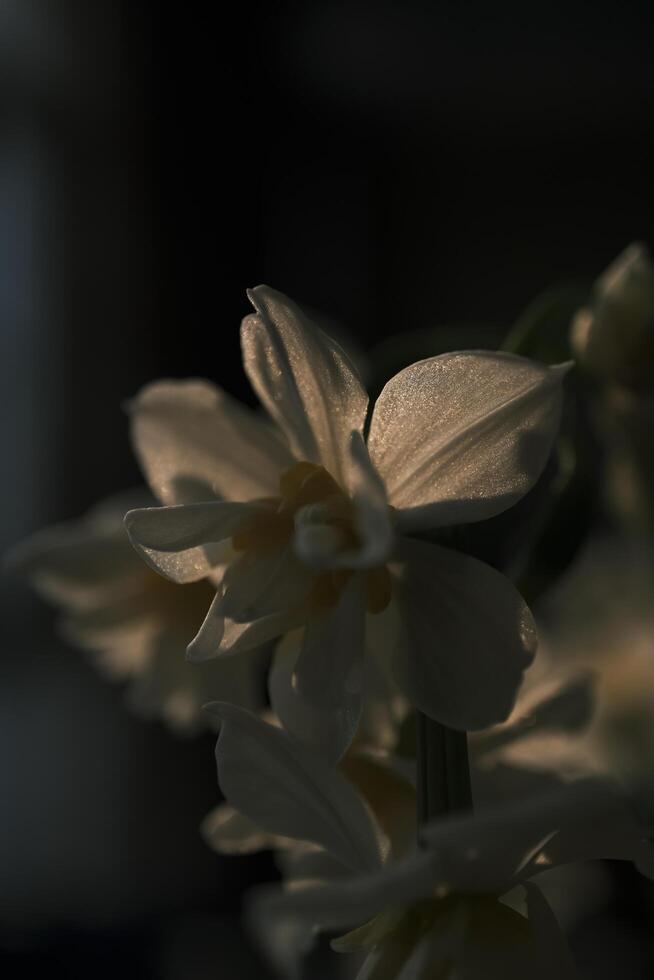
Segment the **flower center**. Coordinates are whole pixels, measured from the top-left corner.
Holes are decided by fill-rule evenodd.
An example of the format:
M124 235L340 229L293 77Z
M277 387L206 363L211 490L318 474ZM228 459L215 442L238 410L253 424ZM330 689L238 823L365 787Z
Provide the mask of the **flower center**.
M279 496L258 500L261 509L251 514L232 537L233 550L263 557L286 548L293 542L300 561L313 578L308 590L307 600L310 609L318 612L328 610L337 604L343 589L355 572L348 568L329 569L323 570L316 566L343 552L356 550L361 544L356 528L354 504L348 495L322 466L304 461L296 464L281 475L279 483ZM380 614L388 605L391 598L391 578L385 564L364 571L367 612ZM305 560L303 556L309 550L317 564Z

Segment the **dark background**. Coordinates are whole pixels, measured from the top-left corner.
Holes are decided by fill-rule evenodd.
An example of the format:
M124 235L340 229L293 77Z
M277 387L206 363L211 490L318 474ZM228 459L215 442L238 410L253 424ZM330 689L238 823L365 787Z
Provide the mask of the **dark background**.
M593 277L634 238L654 242L652 20L638 4L554 3L283 2L232 6L67 0L9 0L0 7L0 349L3 467L0 546L4 549L44 524L76 515L103 495L138 482L120 403L155 376L207 375L240 397L250 398L241 373L237 326L247 308L244 289L263 280L346 328L364 349L397 332L457 321L507 326L537 292L560 279ZM197 839L196 824L217 799L211 739L183 742L125 713L119 691L105 685L80 655L53 642L51 615L19 584L4 579L2 594L0 885L0 965L12 979L41 969L54 978L123 976L166 980L264 975L237 931L239 896L250 881L273 873L268 858L220 861ZM615 975L639 977L636 904L623 900L614 917L636 936L625 955L619 928L599 954ZM597 977L587 933L577 941Z

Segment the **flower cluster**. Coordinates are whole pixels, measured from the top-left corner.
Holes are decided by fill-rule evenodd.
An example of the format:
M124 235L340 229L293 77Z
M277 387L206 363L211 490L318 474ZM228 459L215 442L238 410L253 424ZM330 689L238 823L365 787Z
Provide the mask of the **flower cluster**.
M133 447L152 495L113 498L80 521L42 532L16 550L13 561L62 612L64 635L90 650L110 675L129 680L131 702L183 729L218 726L217 775L225 801L203 822L204 837L221 854L274 849L285 885L258 891L249 904L249 923L282 973L294 976L316 932L349 929L332 948L365 954L359 980L476 980L575 975L573 960L554 914L535 879L551 870L594 858L624 859L652 874L651 825L638 815L626 791L585 772L583 751L575 772L543 747L550 739L572 745L593 714L593 674L545 658L515 704L537 648L535 620L516 586L502 571L473 555L474 525L488 527L525 497L532 511L557 484L548 474L560 428L567 363L547 365L512 352L467 350L424 358L390 378L371 409L360 376L343 350L286 297L263 285L249 293L255 311L242 321L243 366L265 412L247 410L207 380L159 380L139 392L129 406ZM572 340L586 365L615 363L605 341L621 346L612 325L619 313L633 326L651 299L642 252L632 251L599 284L593 302L574 321ZM543 764L529 764L536 744Z

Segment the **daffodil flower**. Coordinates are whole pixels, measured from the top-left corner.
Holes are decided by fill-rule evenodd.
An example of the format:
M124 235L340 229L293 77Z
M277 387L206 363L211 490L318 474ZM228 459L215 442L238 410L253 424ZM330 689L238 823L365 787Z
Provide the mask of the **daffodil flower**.
M261 667L252 660L240 666L225 658L197 671L183 660L183 653L215 591L208 579L182 588L153 573L136 555L124 530L123 519L126 508L152 499L146 491L131 491L103 500L81 518L45 528L19 544L7 558L8 566L26 577L40 594L60 611L59 630L66 641L86 651L101 672L109 679L126 683L128 703L142 716L161 719L178 732L188 733L208 727L210 718L200 708L217 695L255 709L260 702Z
M392 806L410 818L416 810L409 781L376 799L373 789L384 770L380 759L373 783L345 766L333 767L283 730L234 705L216 703L208 707L222 722L216 753L220 785L232 810L224 810L212 828L224 851L235 852L234 841L273 847L285 854L286 888L266 888L252 900L252 917L258 934L276 953L275 935L293 934L305 945L316 930L356 929L335 944L338 950L369 949L369 961L361 977L405 980L436 977L481 980L486 978L573 976L569 955L554 916L532 880L552 868L602 858L632 861L650 878L654 873L651 828L639 820L623 793L599 779L586 779L567 785L555 780L527 780L528 796L510 794L501 802L483 803L476 815L450 816L425 826L421 832L422 849L406 847L405 822ZM557 716L564 727L570 722L569 702L559 692L543 702L535 727L551 728ZM518 885L527 889L527 917L503 903L515 902ZM284 968L292 971L296 962L287 956ZM514 737L521 738L522 726L516 723Z
M354 930L331 944L338 952L365 951L369 956L359 976L360 980L431 980L434 976L446 980L522 980L526 975L548 980L553 976L576 978L573 961L552 910L534 881L542 873L573 863L599 859L629 860L651 878L654 871L650 828L642 824L619 794L609 786L589 779L522 802L491 808L477 816L456 816L427 825L422 831L423 849L400 862L389 863L379 870L296 890L264 889L251 899L250 916L258 924L265 922L268 930L285 921L330 931L355 926ZM526 916L519 908L526 894Z
M468 556L412 537L420 532L488 518L506 510L530 489L543 469L558 428L564 371L501 352L462 352L433 357L410 366L389 381L373 408L366 437L368 399L356 371L337 344L310 323L289 299L264 286L249 293L256 312L243 320L241 336L245 370L271 421L253 415L203 381L153 383L139 394L133 405L133 443L151 487L165 507L130 511L125 520L133 544L150 565L175 581L194 581L212 574L221 584L201 629L187 651L194 662L247 650L302 626L304 635L281 712L288 727L335 758L343 754L356 731L361 705L364 648L399 629L393 670L400 687L417 708L444 724L460 729L480 729L505 718L537 644L530 612L510 582L488 566Z

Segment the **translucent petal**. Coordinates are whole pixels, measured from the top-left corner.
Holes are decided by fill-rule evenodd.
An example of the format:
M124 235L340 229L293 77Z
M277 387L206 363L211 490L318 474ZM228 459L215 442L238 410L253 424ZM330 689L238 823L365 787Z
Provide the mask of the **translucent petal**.
M266 286L259 286L248 293L257 313L244 318L241 334L245 370L262 403L287 436L291 448L297 459L322 464L334 478L340 481L344 474L351 430L363 431L368 399L356 370L338 344L311 323L289 299Z
M296 916L330 929L342 929L361 924L370 919L390 905L397 906L408 905L432 895L436 876L434 857L429 852L424 851L404 860L392 863L380 870L367 874L359 874L346 880L290 892L270 888L263 890L254 898L257 908L257 914L269 916L271 920L292 916Z
M403 610L405 644L400 644L394 660L394 671L398 682L418 709L441 723L456 729L475 730L504 720L511 711L524 672L533 659L536 647L535 627L529 610L510 581L488 566L466 555L428 543L405 539L401 543L401 553L406 562L398 585L399 601Z
M186 659L193 663L200 663L218 656L220 651L220 646L224 635L225 621L221 608L221 595L217 593L211 604L204 620L198 632L186 649Z
M490 807L474 815L442 818L424 826L420 834L439 862L434 884L449 884L453 890L475 893L491 892L502 894L519 882L556 865L599 857L611 857L610 848L600 854L611 840L610 826L614 825L614 832L620 839L627 810L623 800L600 780L589 779L563 786L547 793ZM602 846L586 848L584 838L598 823L603 829Z
M125 518L125 525L133 546L150 567L177 583L196 581L210 574L225 558L225 547L220 544L233 534L245 517L252 513L253 505L233 502L211 501L211 502L141 509L128 512Z
M365 601L362 578L354 575L344 588L335 607L320 615L311 616L305 626L302 645L295 667L292 683L298 698L306 707L315 709L314 733L316 725L323 726L323 734L312 740L314 745L318 743L328 757L335 760L341 757L350 745L356 733L362 705L363 666L365 626Z
M296 558L291 548L287 547L272 553L252 554L246 553L230 563L223 578L223 596L221 607L224 615L239 622L246 622L302 605L312 584L312 578Z
M230 619L225 619L223 637L220 647L219 654L232 654L243 651L250 650L276 639L284 634L301 626L306 616L306 611L301 607L267 615L248 623L239 623Z
M206 380L161 380L145 387L130 404L132 442L142 469L155 495L165 504L187 503L218 496L230 500L245 500L277 493L279 474L292 465L293 459L269 425Z
M229 855L251 853L261 850L287 847L294 843L289 838L274 834L270 834L262 830L248 818L228 804L223 803L213 809L201 823L201 834L210 847L219 853Z
M131 547L122 522L122 515L111 527L97 527L94 521L85 519L63 523L41 530L16 546L4 559L6 568L26 577L40 594L49 601L64 607L82 608L110 599L112 595L117 599L142 588L145 571Z
M559 426L562 398L561 382L565 369L547 367L517 356L499 352L461 352L438 356L413 364L388 381L374 408L368 442L371 458L384 479L391 504L400 510L400 526L412 530L482 520L506 510L529 490L544 468Z
M555 687L550 686L546 691L540 684L529 704L523 704L522 696L518 707L507 723L478 737L475 747L477 759L518 741L552 732L576 733L585 728L591 719L595 704L595 674L587 670L578 672Z
M223 702L208 707L223 720L216 750L220 786L228 802L260 826L272 833L312 841L320 845L353 870L362 871L377 867L381 864L379 832L371 815L356 792L336 769L327 765L280 729L267 724L248 712Z
M134 546L164 552L179 552L207 543L222 541L231 536L254 509L251 504L216 501L183 505L147 508L129 511L125 517L125 527Z

